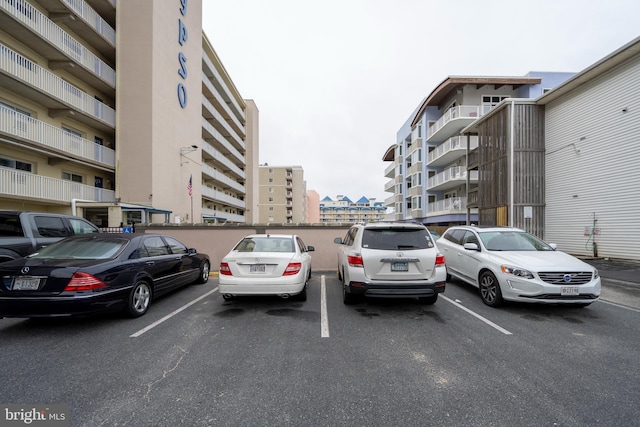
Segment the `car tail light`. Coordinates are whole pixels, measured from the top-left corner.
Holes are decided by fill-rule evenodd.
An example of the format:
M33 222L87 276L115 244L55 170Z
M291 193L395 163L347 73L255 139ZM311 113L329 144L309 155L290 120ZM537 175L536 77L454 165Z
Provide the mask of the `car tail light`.
M228 264L229 263L223 262L221 262L220 265L219 270L219 274L225 275L232 276L232 273Z
M359 255L349 255L348 258L348 262L350 266L355 267L363 267L363 261L362 256L358 254Z
M435 264L436 266L441 265L445 265L445 256L441 254L437 254Z
M95 277L87 273L81 272L76 272L66 286L64 291L85 291L98 289L107 287L107 284Z
M284 271L283 276L287 276L294 275L299 273L302 267L301 263L295 262L297 263L289 263L285 270Z

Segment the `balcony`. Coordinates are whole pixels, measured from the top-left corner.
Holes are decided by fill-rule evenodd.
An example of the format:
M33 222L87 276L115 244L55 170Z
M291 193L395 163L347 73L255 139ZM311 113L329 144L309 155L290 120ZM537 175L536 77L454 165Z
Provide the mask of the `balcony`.
M73 159L83 163L88 162L105 167L113 171L115 170L115 151L70 133L46 123L4 107L0 106L0 135L6 136L26 144L51 152L52 156L59 155Z
M458 158L466 156L467 142L467 136L454 136L438 146L435 149L428 153L427 161L429 166L444 166L453 162ZM471 136L470 140L472 150L478 146L478 136Z
M467 171L465 167L454 167L443 170L444 171L428 179L427 186L429 191L442 191L452 189L467 183ZM478 172L476 171L469 171L471 182L477 182Z
M230 160L227 156L207 142L203 140L201 145L203 153L203 158L207 161L212 161L222 166L223 173L227 174L231 173L239 178L244 180L246 177L245 171Z
M456 198L450 198L439 200L435 202L428 203L427 208L427 216L435 216L453 214L465 214L467 207L467 197L458 197Z
M395 162L391 162L391 164L386 167L385 171L384 176L388 178L392 178L395 176L395 172L396 166Z
M0 81L0 87L9 89L48 108L50 117L67 116L107 133L113 133L115 126L115 110L45 69L5 46L0 43L0 73L3 77Z
M23 200L38 201L47 201L62 204L70 204L73 199L82 199L83 201L106 202L115 202L115 192L112 190L108 190L61 179L57 179L25 172L18 171L14 169L0 167L0 194L4 196L13 197Z
M385 183L384 191L387 192L395 193L395 188L396 182L395 178L393 178Z
M0 27L5 31L47 59L50 67L63 69L106 94L114 94L116 82L115 70L94 54L82 44L41 12L25 0L0 0Z
M444 141L449 138L458 134L464 128L473 122L485 112L485 108L478 106L456 106L448 110L434 123L428 129L427 141L431 142Z
M246 190L244 186L238 182L227 176L222 173L209 165L203 164L202 167L202 171L205 176L219 183L218 187L224 187L229 188L244 194Z
M239 129L244 129L243 125L246 119L244 110L239 105L235 97L231 95L228 87L224 83L226 80L222 78L219 72L215 66L211 61L210 57L204 49L202 53L203 77L203 81L212 94L216 94L220 104L229 115L230 119L234 122Z
M231 206L236 208L245 209L246 207L245 201L235 197L230 196L220 191L215 190L205 186L202 186L202 196L209 199L217 202L221 204Z
M99 52L113 63L115 62L115 51L116 39L115 30L92 8L84 0L34 0L38 3L50 13L50 18L56 22L62 21L77 34L81 34L84 39Z
M246 223L246 217L242 215L234 214L206 208L202 208L202 216L206 219L214 219L218 222L229 222Z
M475 149L469 153L467 160L467 169L470 170L478 169L479 165L479 151L476 146L476 149Z
M233 143L238 150L244 151L246 147L245 143L240 135L236 131L227 121L208 98L204 94L201 98L202 102L202 115L208 121L224 136L231 142Z
M205 140L210 144L217 148L227 157L232 156L243 165L245 164L245 159L244 154L237 149L216 129L203 117L202 120L202 127Z

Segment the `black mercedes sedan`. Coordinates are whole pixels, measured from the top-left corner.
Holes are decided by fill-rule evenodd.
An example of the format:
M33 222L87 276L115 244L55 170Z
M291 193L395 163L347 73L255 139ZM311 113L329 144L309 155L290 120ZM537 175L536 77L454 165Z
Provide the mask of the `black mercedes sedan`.
M106 311L122 311L130 317L139 317L146 313L153 299L177 288L192 283L206 283L209 277L210 261L208 255L200 253L170 236L154 234L100 234L74 236L48 246L27 257L0 263L0 317L48 317L86 315Z

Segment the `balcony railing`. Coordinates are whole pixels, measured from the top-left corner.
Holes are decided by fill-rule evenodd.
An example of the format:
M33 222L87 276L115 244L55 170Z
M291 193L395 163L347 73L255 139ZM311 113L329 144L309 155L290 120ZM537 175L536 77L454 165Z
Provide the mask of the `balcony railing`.
M239 208L245 209L246 205L244 200L230 196L222 192L203 186L202 189L202 196L211 199L220 203Z
M115 128L115 111L111 108L47 70L7 47L0 44L0 71L4 72L50 96L57 100L109 125Z
M83 45L33 6L26 0L0 0L0 8L4 10L37 34L44 40L49 42L71 59L80 64L113 87L115 87L116 81L115 70L99 58Z
M245 186L225 175L221 172L210 166L203 164L202 169L204 173L213 179L220 182L241 193L245 193Z
M466 213L467 203L467 197L458 197L456 198L449 198L441 200L434 202L428 203L427 208L427 215L432 216L449 214Z
M229 213L212 209L206 208L202 208L202 214L205 219L210 218L214 218L218 221L223 222L233 222L242 223L246 222L246 217L242 215Z
M0 132L36 144L41 147L54 150L60 154L65 154L81 161L86 160L99 163L113 169L115 168L115 151L41 121L2 106L0 106Z
M220 147L226 150L238 160L245 164L245 158L244 154L237 149L210 123L203 117L202 120L202 127L204 131L210 135L211 139L217 143Z
M115 46L116 42L115 31L100 15L83 0L61 0L67 7L79 16L98 33L112 44Z
M467 143L467 136L454 136L438 146L433 150L428 153L428 164L431 166L442 166L452 162L457 159L466 155ZM471 136L470 138L471 149L478 147L478 136Z
M428 190L442 190L464 184L466 183L467 171L465 167L451 167L436 175L428 179ZM477 182L478 175L477 171L469 171L471 181Z
M0 194L5 195L18 197L22 199L41 200L45 200L58 202L71 203L73 199L81 199L84 201L107 202L115 202L115 192L113 191L86 185L66 180L52 178L8 168L0 167Z
M202 147L203 153L205 153L216 161L228 168L229 172L236 175L240 178L245 179L246 177L245 171L243 170L234 163L227 158L224 154L208 142L202 139Z
M430 140L437 133L441 130L447 128L448 131L439 139L443 140L454 134L490 110L491 106L457 106L449 109L435 122L428 129L427 139ZM454 122L458 123L457 125L447 126L449 124Z

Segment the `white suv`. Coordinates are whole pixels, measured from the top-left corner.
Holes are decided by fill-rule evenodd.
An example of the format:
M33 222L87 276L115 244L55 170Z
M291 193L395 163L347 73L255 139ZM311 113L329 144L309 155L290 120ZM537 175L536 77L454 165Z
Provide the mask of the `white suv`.
M344 238L337 238L333 241L340 245L338 252L338 276L343 284L343 300L345 304L352 304L360 297L418 297L423 303L432 304L437 301L438 293L445 292L446 272L444 256L439 252L430 233L425 226L419 223L403 222L379 222L367 224L356 224L351 227Z

